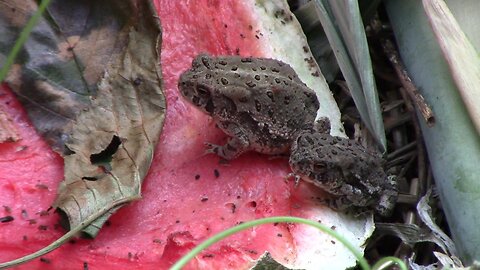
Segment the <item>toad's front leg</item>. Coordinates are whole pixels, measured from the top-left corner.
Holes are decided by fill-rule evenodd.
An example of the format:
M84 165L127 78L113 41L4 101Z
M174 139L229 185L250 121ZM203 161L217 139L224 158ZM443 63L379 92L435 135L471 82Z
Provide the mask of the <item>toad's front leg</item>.
M224 146L209 143L205 143L206 147L207 145L206 153L214 153L226 160L232 160L250 149L250 142L247 135L239 128L232 125L230 125L230 129L232 136L227 142Z

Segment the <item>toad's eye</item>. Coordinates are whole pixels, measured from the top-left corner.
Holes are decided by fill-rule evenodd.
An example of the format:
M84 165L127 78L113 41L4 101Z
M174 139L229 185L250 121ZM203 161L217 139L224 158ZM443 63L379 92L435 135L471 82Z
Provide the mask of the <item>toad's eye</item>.
M314 171L318 172L322 172L326 170L326 165L323 163L315 163L313 166Z
M206 88L202 86L198 86L197 91L200 96L209 96L209 92L207 88L206 90Z

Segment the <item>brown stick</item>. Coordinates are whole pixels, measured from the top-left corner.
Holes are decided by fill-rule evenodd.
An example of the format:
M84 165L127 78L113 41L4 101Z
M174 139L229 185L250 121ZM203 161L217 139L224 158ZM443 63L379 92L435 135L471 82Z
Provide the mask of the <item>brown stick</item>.
M408 75L408 74L392 42L388 39L381 39L382 46L384 51L392 65L399 78L402 85L406 91L409 96L415 104L417 108L420 112L426 122L427 126L432 127L435 123L435 118L433 113L431 109L421 94L420 94Z

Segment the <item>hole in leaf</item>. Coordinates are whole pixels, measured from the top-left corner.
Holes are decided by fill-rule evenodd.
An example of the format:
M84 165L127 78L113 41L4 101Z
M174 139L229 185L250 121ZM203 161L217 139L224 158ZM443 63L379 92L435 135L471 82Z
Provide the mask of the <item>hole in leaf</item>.
M121 143L121 141L119 137L115 135L112 138L111 142L109 144L104 150L99 153L90 155L90 162L95 165L96 164L103 164L108 163L112 160L112 156L116 153Z
M82 180L93 181L95 181L99 179L96 177L91 177L86 176L82 177Z

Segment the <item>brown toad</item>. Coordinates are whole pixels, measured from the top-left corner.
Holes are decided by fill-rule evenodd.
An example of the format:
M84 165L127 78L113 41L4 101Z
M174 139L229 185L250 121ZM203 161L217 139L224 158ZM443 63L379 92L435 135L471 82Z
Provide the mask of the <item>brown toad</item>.
M220 128L231 137L225 146L209 144L209 152L213 152L225 159L230 160L249 150L272 155L291 152L289 163L295 175L317 186L335 197L334 201L326 202L333 208L341 210L358 209L373 210L382 215L388 215L394 205L397 195L395 182L390 181L383 170L381 157L368 151L355 141L329 135L330 125L328 119L314 123L319 104L314 92L305 85L289 65L277 60L260 58L245 58L234 56L213 57L203 54L196 57L192 63L192 68L181 75L178 86L182 95L194 105L212 117Z
M387 176L383 168L383 160L379 154L367 151L362 145L353 140L329 135L329 123L323 125L322 131L303 130L292 144L289 162L294 175L319 187L333 196L333 200L325 201L330 207L340 210L354 210L357 214L359 209L373 210L383 216L388 216L393 208L398 195L396 183Z
M192 61L192 68L184 72L180 77L178 85L180 92L187 100L212 117L220 129L230 136L229 141L223 146L208 144L209 148L208 152L213 152L225 159L230 160L247 151L251 150L261 153L275 155L289 152L291 144L301 130L312 128L319 104L314 91L310 89L300 80L295 72L288 64L272 59L234 56L212 57L205 54L200 54Z

